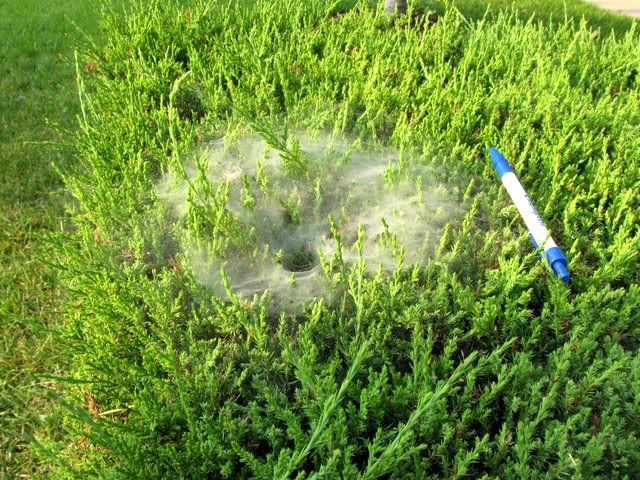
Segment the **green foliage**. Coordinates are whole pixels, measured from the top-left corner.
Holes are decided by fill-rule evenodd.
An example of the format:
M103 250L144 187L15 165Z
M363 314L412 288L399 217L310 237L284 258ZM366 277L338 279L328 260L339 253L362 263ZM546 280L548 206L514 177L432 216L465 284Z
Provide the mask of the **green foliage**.
M287 129L280 135L275 132L273 127L266 124L262 124L258 122L252 122L252 127L267 143L271 147L279 152L286 172L293 175L302 176L308 173L309 167L309 161L305 156L300 147L299 141L294 137L290 138Z
M76 200L73 216L77 229L57 246L69 295L60 341L71 361L67 398L70 404L65 441L41 445L56 454L59 475L122 478L334 478L443 478L639 477L640 394L638 253L640 246L637 187L640 182L640 110L636 77L640 44L634 28L624 38L596 38L586 24L522 22L513 12L500 13L493 22L469 22L452 8L429 28L413 28L406 18L391 23L381 11L362 6L335 16L324 2L258 1L252 9L209 8L205 2L186 9L155 4L134 10L124 22L108 17L108 43L91 54L102 68L85 82L91 90L77 143L79 166L64 172L65 184ZM311 130L331 130L417 152L456 187L466 215L443 230L435 256L421 268L404 264L403 250L387 231L384 240L394 247L398 268L389 275L368 272L362 256L349 263L342 255L343 237L331 222L337 253L322 263L335 299L314 301L300 313L273 312L268 293L249 301L236 295L225 279L225 296L198 282L180 245L173 215L153 192L167 169L191 181L186 232L213 251L241 247L247 236L227 207L228 182L212 183L198 159L194 176L187 173L194 151L205 140L264 117ZM504 149L570 259L575 282L567 287L551 274L529 246L527 236L485 156L487 145ZM292 138L257 127L273 148L290 155L288 173L304 177L309 169ZM198 93L203 114L187 115L179 100L183 87ZM267 190L270 181L261 172L256 181ZM362 252L363 230L356 241L356 251ZM407 166L415 157L402 154Z
M56 436L59 420L52 414L53 404L47 392L57 389L57 383L43 374L58 374L64 366L64 358L54 341L51 329L58 317L60 291L55 268L49 264L50 246L46 236L69 227L64 212L60 179L52 167L53 162L69 162L73 151L62 131L75 128L78 110L73 67L73 48L82 40L82 32L98 37L97 21L91 9L72 0L53 0L44 4L38 0L3 0L0 4L0 195L0 478L36 477L48 471L47 465L37 461L28 446L37 427L41 436Z

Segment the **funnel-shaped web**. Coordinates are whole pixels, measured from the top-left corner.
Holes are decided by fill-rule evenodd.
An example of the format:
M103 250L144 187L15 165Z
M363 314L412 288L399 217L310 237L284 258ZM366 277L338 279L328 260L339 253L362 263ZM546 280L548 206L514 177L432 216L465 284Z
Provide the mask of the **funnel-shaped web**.
M358 255L354 245L362 228L362 256L369 270L391 270L397 267L396 253L399 247L404 248L404 265L419 263L428 258L441 229L460 209L447 188L435 182L432 169L411 158L401 158L395 150L370 147L345 138L325 135L311 136L300 134L296 137L295 165L305 167L291 171L284 162L291 161L291 151L278 150L256 135L212 141L202 151L188 178L180 180L165 177L158 188L160 198L172 204L179 217L191 218L196 211L214 212L222 207L237 227L234 240L224 237L226 248L217 252L205 241L195 241L192 231L185 232L183 245L197 279L222 293L220 269L222 265L236 294L247 297L268 289L282 303L298 305L314 297L329 295L320 259L330 260L336 253L336 233L342 242L341 258L346 262L354 262ZM229 186L222 206L202 210L206 203L216 203L209 193L221 185Z

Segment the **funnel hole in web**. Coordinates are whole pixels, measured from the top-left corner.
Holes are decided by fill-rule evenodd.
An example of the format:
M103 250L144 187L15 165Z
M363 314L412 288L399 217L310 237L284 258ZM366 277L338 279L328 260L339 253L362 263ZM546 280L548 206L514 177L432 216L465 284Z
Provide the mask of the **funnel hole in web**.
M281 261L282 268L288 272L297 273L309 272L315 269L319 264L319 260L318 256L310 246L305 244L306 245L295 245L283 250Z

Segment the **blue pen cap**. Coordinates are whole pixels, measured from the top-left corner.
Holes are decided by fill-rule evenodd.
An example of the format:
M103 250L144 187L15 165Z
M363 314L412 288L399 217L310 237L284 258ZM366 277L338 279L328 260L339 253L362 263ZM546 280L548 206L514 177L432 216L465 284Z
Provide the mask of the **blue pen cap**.
M502 153L494 147L490 147L489 151L492 163L499 177L501 177L505 174L513 171L512 167Z
M564 283L569 282L571 278L570 274L567 268L567 260L561 249L558 247L549 248L545 253L548 263L557 275L561 278Z

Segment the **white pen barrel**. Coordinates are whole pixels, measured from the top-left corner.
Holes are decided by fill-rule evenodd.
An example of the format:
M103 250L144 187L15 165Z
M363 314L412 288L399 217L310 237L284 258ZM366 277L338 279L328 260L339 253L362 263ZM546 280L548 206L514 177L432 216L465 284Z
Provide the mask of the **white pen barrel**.
M503 184L524 221L535 242L539 246L543 246L545 250L558 246L550 236L547 228L532 203L526 192L513 172L506 172L501 178Z

